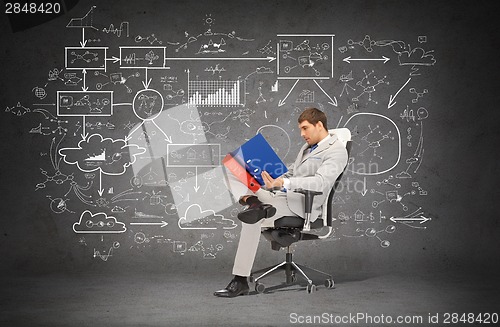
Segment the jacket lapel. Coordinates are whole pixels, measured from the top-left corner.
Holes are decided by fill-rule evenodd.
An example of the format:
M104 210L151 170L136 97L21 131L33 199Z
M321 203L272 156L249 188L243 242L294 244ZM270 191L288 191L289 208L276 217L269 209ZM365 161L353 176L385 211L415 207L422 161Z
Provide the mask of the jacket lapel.
M304 153L309 146L306 142L302 147L298 154L295 162L294 165L296 167L301 164L301 163L306 156Z

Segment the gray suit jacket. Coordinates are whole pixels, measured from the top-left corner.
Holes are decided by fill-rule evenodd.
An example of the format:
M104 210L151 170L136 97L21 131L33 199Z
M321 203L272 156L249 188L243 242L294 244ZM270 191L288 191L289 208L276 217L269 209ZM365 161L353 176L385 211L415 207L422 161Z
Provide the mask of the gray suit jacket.
M294 189L300 188L323 192L323 194L314 197L311 217L311 221L315 221L322 211L322 206L325 200L338 177L343 171L348 162L348 157L346 149L340 140L335 135L330 134L328 138L313 151L309 154L309 147L306 142L300 150L295 161L289 168L289 171L283 176L289 178L290 182L289 189L287 193L287 200L290 210L303 218L305 214L304 201L304 195L299 193L293 192Z

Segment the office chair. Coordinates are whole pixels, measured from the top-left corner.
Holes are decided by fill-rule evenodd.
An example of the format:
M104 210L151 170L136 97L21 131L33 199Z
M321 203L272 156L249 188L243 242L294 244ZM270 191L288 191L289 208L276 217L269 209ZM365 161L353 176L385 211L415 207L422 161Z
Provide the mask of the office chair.
M330 236L333 230L332 223L333 219L332 214L332 205L335 191L345 171L345 166L343 171L338 177L329 193L322 207L322 215L310 224L310 217L312 209L312 204L314 196L322 194L322 192L300 189L293 190L305 195L304 199L305 203L305 217L291 216L286 216L276 219L273 227L263 227L262 232L266 239L271 242L271 248L277 251L283 248L287 247L286 257L284 262L251 273L249 281L255 283L255 290L259 293L263 293L267 287L260 281L264 278L281 271L285 272L286 280L282 287L298 284L297 274L308 282L306 289L308 293L316 292L316 285L308 275L319 275L325 277L324 284L326 288L334 288L334 282L331 275L326 273L294 262L290 246L299 241L306 241L320 239L324 239ZM350 156L351 144L351 132L346 128L332 129L328 132L335 134L338 138L346 147L348 157ZM324 228L322 227L328 226L328 233L325 235L319 235L308 233L311 230ZM256 279L253 275L259 275Z

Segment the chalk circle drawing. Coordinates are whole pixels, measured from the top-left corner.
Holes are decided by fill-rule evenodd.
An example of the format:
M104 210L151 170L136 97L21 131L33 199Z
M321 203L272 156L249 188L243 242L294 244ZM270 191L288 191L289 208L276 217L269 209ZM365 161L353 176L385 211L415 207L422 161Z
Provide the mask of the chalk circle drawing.
M74 212L68 209L67 206L67 201L70 201L67 199L57 198L53 199L49 196L47 196L51 201L50 205L51 211L57 214L58 214L66 212L74 213Z
M146 235L142 232L137 232L134 236L134 242L138 244L149 243L150 241L150 239L146 237Z
M199 204L194 203L189 206L186 210L184 216L179 219L178 223L179 229L216 229L221 226L224 229L232 229L237 226L232 219L226 219L223 215L217 214L211 209L203 210Z
M164 205L164 210L167 215L176 215L177 213L177 206L175 204L171 203L168 203Z
M377 175L385 173L395 168L399 162L401 157L401 136L398 126L389 118L383 115L375 113L356 113L347 120L343 127L347 127L353 135L353 147L348 170L355 174L362 175Z
M37 98L41 100L43 100L46 96L47 94L44 88L42 88L37 86L33 88L32 91Z
M106 213L100 212L93 214L90 210L85 210L81 215L78 222L73 224L73 231L76 233L90 233L94 234L121 233L125 232L127 229L124 223L118 221L115 217L106 215Z
M429 114L426 108L422 107L421 106L418 110L417 108L417 114L418 120L422 120L427 118L429 115Z
M138 118L145 121L148 120L152 120L158 116L162 112L164 105L164 100L162 95L157 91L153 89L144 89L139 91L138 91L134 97L132 104L133 104L133 111Z

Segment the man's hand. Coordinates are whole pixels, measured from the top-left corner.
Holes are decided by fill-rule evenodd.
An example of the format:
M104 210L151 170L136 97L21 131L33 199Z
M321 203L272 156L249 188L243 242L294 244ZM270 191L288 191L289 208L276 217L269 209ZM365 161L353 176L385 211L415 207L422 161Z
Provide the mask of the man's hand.
M279 178L274 179L270 176L268 172L264 171L260 174L263 179L265 183L266 188L269 189L277 188L278 189L282 189L284 181L282 177L277 177Z

